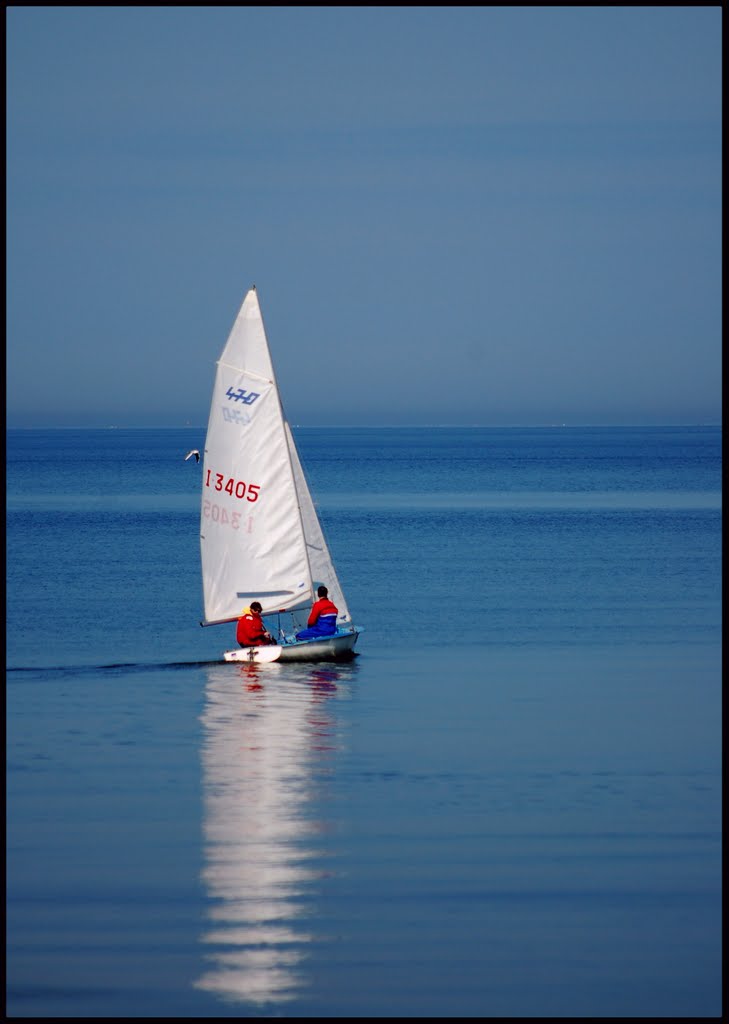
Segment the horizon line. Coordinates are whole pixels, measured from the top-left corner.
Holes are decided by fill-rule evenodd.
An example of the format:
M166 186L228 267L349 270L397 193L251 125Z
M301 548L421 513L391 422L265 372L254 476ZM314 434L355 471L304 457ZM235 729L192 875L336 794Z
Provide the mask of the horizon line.
M554 429L597 427L626 428L646 427L723 427L723 421L637 422L612 422L608 421L590 422L532 422L514 423L416 423L406 424L400 423L378 424L334 423L290 423L291 427L297 429L523 429L527 428ZM163 425L157 424L127 425L110 424L102 425L78 425L13 426L6 424L6 430L23 430L32 431L55 430L207 430L207 424L187 424Z

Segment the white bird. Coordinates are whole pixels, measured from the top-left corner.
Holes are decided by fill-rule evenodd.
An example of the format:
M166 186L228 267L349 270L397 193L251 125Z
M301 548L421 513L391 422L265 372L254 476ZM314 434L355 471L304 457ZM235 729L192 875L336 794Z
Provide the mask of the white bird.
M192 449L194 450L189 451L184 460L186 461L194 455L196 463L200 462L200 454L198 450Z

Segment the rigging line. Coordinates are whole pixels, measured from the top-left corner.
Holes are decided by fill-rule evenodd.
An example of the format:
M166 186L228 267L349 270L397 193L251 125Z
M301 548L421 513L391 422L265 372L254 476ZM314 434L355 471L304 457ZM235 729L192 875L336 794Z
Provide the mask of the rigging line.
M274 384L274 380L257 373L247 368L236 366L221 359L218 361L217 365L227 368L254 378L268 384Z

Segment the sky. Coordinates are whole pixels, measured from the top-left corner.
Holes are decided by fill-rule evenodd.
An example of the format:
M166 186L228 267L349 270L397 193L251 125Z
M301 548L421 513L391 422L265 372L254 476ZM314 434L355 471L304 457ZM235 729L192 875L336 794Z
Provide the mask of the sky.
M6 423L11 427L175 427L206 424L216 363L248 287L256 285L287 416L299 425L388 425L695 424L721 421L721 7L7 7Z

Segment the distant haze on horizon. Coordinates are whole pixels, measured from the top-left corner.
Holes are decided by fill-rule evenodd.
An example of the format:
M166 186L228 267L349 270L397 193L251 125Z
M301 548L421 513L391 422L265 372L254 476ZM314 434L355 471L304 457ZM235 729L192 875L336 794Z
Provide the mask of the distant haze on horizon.
M721 423L722 331L722 8L718 7L7 7L7 427L205 427L217 358L248 288L256 284L287 415L299 425L673 425Z

